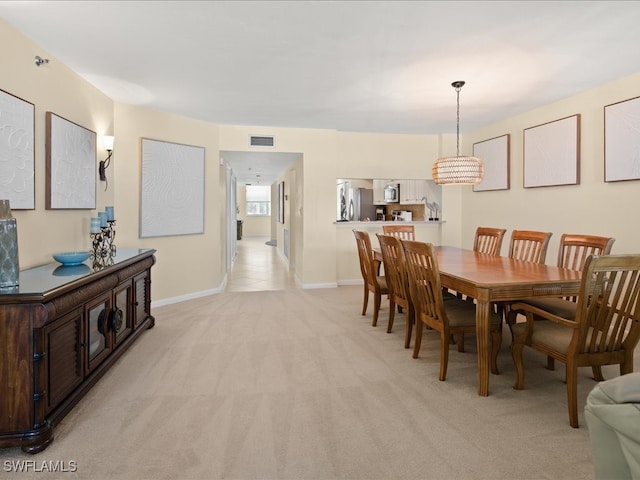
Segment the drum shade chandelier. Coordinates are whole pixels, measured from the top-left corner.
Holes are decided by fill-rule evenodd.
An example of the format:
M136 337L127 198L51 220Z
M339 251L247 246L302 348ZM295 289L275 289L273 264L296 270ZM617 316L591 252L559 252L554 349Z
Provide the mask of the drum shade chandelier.
M460 91L465 82L463 81L456 81L451 84L455 88L457 95L457 147L456 156L438 158L433 164L432 169L432 177L435 183L439 185L474 185L478 184L482 181L484 174L484 166L483 161L479 158L471 156L459 156L459 145L460 103L459 99L460 95Z

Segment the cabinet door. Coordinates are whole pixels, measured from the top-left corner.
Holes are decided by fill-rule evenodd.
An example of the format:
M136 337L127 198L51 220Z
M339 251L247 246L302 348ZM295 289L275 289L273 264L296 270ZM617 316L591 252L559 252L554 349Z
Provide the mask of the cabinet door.
M85 316L87 324L87 331L85 335L85 349L87 353L87 366L89 372L94 369L98 364L108 356L112 348L111 336L109 326L109 319L112 308L111 291L109 291L85 305Z
M46 398L46 414L62 402L82 381L84 377L83 358L83 309L79 308L57 320L43 329L45 342L46 382L47 387Z
M401 204L423 204L423 198L426 194L426 180L404 180L400 185Z
M390 181L388 180L383 180L373 179L373 204L385 204L387 203L384 198L384 189L385 185Z
M132 306L133 284L130 280L117 287L114 291L114 307L109 319L109 329L113 332L115 345L127 337L133 329Z
M150 292L149 275L148 270L134 277L133 325L134 323L134 329L138 327L150 314Z
M415 187L414 186L415 184L413 180L404 180L400 182L400 202L398 203L405 204L411 204L416 203Z

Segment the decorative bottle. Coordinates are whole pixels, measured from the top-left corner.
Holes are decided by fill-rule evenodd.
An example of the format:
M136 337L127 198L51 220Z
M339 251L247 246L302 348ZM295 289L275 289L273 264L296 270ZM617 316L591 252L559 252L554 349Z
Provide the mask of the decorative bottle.
M3 198L0 202L0 288L13 287L19 285L19 264L17 234L17 225L16 220L12 215L10 207L10 201Z

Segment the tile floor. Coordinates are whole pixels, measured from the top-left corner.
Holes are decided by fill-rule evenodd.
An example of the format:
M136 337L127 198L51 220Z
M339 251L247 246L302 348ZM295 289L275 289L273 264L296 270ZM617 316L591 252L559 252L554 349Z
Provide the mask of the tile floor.
M271 246L264 243L269 240L269 236L244 236L237 244L237 254L231 270L225 291L230 292L239 292L281 290L296 288L293 272L289 270L288 266L280 257L275 246Z

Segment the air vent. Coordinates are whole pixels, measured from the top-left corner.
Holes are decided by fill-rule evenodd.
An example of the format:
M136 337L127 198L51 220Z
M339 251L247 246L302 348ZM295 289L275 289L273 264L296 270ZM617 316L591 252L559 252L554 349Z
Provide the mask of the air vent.
M254 147L275 147L275 136L259 136L251 135L250 138L249 146Z

